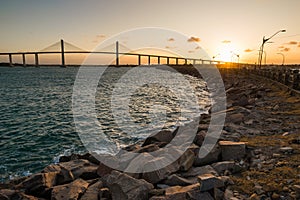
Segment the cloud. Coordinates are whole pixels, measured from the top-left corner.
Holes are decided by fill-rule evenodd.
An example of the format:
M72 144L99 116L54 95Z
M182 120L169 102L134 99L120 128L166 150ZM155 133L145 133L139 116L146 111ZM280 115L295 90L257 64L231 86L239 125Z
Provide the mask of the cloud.
M299 48L300 46L300 42L298 46Z
M176 47L169 46L165 46L166 49L175 49Z
M169 38L168 41L171 42L175 41L175 39L173 38Z
M286 52L290 51L290 48L285 48L280 51L282 51Z
M286 48L284 46L280 46L277 48Z
M195 53L193 52L195 51L192 50L188 51L188 53Z
M232 42L229 40L223 40L222 43L227 44Z
M97 40L98 39L105 38L107 36L103 34L98 34L100 35L96 35Z
M96 35L94 40L91 42L96 43L97 43L102 39L106 37L104 34L99 34L97 35Z
M192 37L194 36L191 37L186 41L191 42L199 42L202 40L200 38L196 37Z
M201 48L202 47L198 46L194 49L196 50L201 49Z
M291 41L287 44L292 45L297 45L299 43L295 41Z
M246 49L243 51L248 53L253 51L253 49Z

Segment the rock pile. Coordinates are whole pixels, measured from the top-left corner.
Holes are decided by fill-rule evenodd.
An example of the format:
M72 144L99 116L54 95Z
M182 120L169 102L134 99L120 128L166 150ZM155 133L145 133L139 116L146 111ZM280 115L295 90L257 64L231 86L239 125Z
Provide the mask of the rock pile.
M64 156L60 158L60 163L47 166L44 170L39 173L13 181L9 184L3 185L0 191L0 200L13 199L51 199L55 200L74 199L114 199L119 200L134 199L169 200L224 199L228 200L243 199L300 199L300 173L294 173L294 169L300 169L299 160L289 161L294 156L299 156L299 137L288 138L300 130L299 115L286 104L281 103L282 99L275 95L270 88L263 84L259 85L240 74L234 73L224 75L228 104L226 121L218 142L206 156L200 159L198 154L207 134L211 115L202 115L193 143L189 147L185 152L174 149L181 156L174 162L167 166L155 171L137 173L139 174L126 173L112 169L99 161L92 154ZM149 167L154 165L157 160L161 159L162 163L166 158L153 158L149 153L162 150L176 135L178 131L162 131L154 135L150 136L141 144L136 144L124 148L124 152L134 152L144 155L138 158L144 159L144 166L136 166L132 165L135 158L129 158L132 162L126 163L125 169ZM259 176L275 173L276 177L268 179ZM299 105L300 99L288 99L293 102L293 106ZM246 188L234 189L245 184ZM267 137L261 142L263 136ZM285 174L277 174L281 171Z

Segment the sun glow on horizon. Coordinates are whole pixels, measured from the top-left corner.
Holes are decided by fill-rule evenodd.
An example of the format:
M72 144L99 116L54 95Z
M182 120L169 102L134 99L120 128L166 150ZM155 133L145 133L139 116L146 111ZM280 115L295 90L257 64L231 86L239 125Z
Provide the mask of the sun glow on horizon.
M226 62L235 62L236 58L236 57L238 54L237 48L231 43L225 43L227 44L223 44L218 48L217 49L217 53L218 53L215 59L216 60L220 60Z

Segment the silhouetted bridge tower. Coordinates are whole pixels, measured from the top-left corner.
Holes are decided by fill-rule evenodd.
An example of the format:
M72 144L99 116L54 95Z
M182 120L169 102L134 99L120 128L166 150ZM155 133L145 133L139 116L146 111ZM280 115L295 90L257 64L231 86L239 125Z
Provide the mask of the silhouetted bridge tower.
M145 54L126 52L120 52L120 45L118 41L116 42L115 47L115 51L86 51L70 43L63 41L65 40L61 40L47 47L40 51L36 52L22 52L4 53L0 53L2 56L8 55L9 65L13 67L13 55L22 55L22 65L27 67L26 59L26 55L34 55L34 65L39 67L39 55L60 54L61 56L61 61L60 65L63 67L67 67L65 58L66 54L102 54L115 55L115 65L119 67L120 59L121 55L133 56L137 56L137 65L142 65L142 57L148 57L148 65L155 64L161 64L161 60L162 58L166 59L166 63L167 65L171 64L171 59L173 59L175 64L178 65L181 63L178 61L185 61L182 63L187 64L189 62L193 64L201 64L210 63L208 64L217 63L222 63L222 61L208 60L197 58L185 58L173 56L169 56L149 54ZM157 58L157 63L151 63L151 58ZM66 46L69 49L73 50L66 50ZM57 47L60 47L60 50L57 50Z

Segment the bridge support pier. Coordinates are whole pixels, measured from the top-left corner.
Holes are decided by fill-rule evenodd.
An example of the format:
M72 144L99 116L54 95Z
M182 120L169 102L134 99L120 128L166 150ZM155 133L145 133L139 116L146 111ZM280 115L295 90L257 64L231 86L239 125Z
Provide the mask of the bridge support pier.
M157 57L158 61L158 65L160 65L160 56Z
M26 56L23 52L22 57L23 65L25 68L26 64Z
M148 56L148 65L152 64L151 63L151 56Z
M169 57L167 57L167 65L169 65L170 64L169 59Z
M9 54L9 66L12 67L13 66L12 59L12 54Z
M39 67L39 62L38 53L35 53L35 66L38 67Z
M176 65L180 64L179 63L179 60L178 62L179 58L176 58Z
M64 49L64 42L65 41L61 40L61 63L62 61L61 66L64 67L65 67L65 62Z
M117 40L116 43L116 66L119 66L119 44Z
M141 65L141 55L138 55L138 65Z

